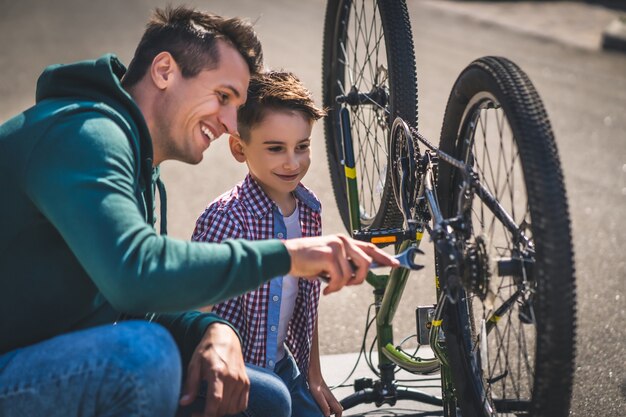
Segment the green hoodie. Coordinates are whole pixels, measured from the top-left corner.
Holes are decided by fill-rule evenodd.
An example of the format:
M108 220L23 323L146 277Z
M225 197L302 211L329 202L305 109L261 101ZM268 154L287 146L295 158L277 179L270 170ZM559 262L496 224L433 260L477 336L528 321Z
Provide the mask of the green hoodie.
M138 107L119 83L126 69L113 55L106 55L97 60L47 68L38 81L36 105L0 126L0 354L67 332L115 321L121 313L140 316L156 311L155 320L168 327L178 344L185 360L190 356L199 337L216 317L195 312L176 313L199 306L216 303L253 289L273 277L286 273L290 267L289 255L281 241L232 241L216 244L177 240L155 233L153 216L155 180L152 164L152 147L148 129Z

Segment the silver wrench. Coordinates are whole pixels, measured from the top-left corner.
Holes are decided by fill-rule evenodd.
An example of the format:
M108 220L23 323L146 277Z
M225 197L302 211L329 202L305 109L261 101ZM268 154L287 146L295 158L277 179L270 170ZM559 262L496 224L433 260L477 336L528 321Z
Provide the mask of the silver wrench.
M424 265L415 264L414 260L417 254L425 254L422 250L414 246L412 246L404 251L394 256L400 263L399 267L415 271L422 269ZM330 279L329 274L326 273L318 275L319 279L325 283L330 283ZM377 268L385 267L385 265L381 265L376 262L372 262L369 267L370 270ZM354 265L352 265L354 270Z

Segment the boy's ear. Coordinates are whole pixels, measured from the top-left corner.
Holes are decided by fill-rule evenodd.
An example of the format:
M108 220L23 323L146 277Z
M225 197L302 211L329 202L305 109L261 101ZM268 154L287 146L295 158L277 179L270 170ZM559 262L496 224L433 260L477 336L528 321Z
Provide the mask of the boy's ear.
M242 163L246 161L246 156L244 150L243 144L241 139L230 134L229 139L229 145L231 152L233 156L238 162Z

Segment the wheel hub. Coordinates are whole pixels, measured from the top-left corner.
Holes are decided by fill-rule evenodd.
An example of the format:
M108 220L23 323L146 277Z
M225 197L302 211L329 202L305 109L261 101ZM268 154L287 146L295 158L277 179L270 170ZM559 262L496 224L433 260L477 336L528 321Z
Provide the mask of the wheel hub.
M385 109L389 101L389 93L384 85L374 85L368 93L361 92L356 86L352 86L349 93L346 95L341 95L336 97L336 102L340 104L346 104L350 106L373 105Z

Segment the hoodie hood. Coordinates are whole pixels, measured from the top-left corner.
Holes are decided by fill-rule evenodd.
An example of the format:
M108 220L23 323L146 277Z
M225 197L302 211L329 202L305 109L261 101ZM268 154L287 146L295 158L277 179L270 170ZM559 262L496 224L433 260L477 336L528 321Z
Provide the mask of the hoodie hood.
M132 119L142 139L151 139L143 115L132 98L121 86L121 78L127 72L125 67L114 54L106 54L96 60L88 60L65 65L61 64L52 65L46 68L38 80L36 92L36 102L48 99L71 98L82 101L103 102L122 114L126 113ZM151 140L142 140L142 149L146 141L152 154Z
M70 64L57 64L48 66L38 80L36 98L37 102L47 98L72 97L83 97L98 101L113 94L116 99L129 100L130 96L122 90L120 80L127 70L120 61L112 54L107 54L96 60L82 61Z

